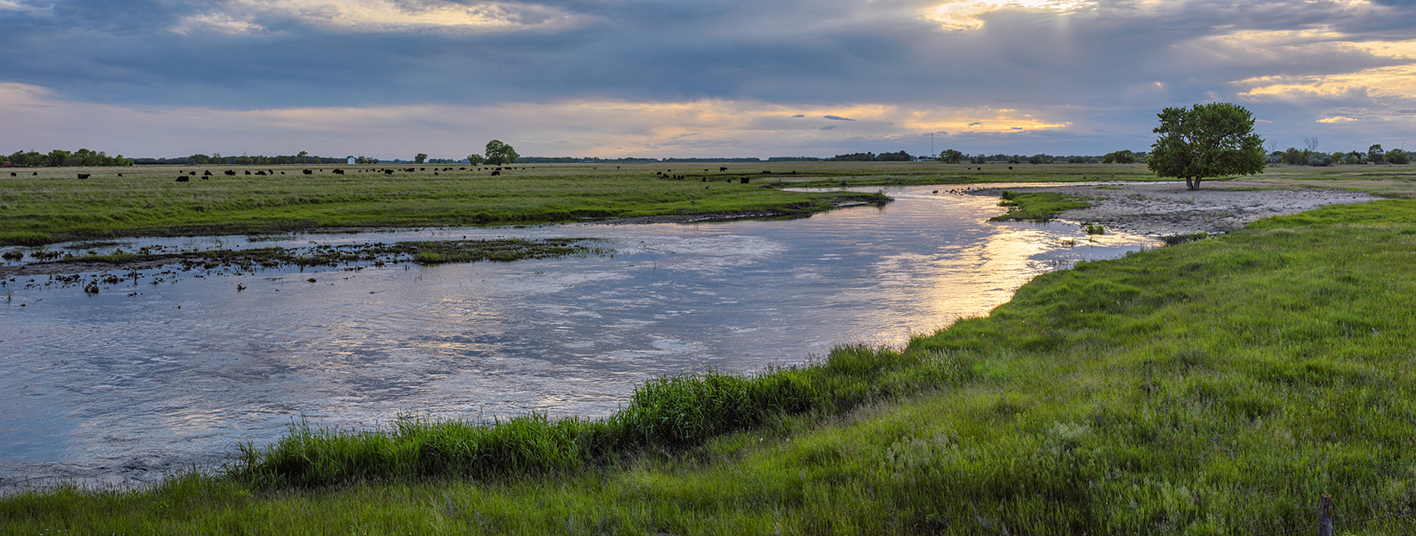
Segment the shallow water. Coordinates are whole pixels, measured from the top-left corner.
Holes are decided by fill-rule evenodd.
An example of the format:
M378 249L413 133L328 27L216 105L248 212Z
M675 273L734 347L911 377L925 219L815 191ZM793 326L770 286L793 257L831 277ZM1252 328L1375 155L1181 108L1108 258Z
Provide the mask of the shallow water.
M940 186L887 189L896 202L883 207L854 207L798 220L644 225L572 225L525 228L442 229L333 235L303 235L253 243L242 237L129 240L118 246L130 251L147 244L195 247L285 246L427 239L572 236L606 238L615 256L422 267L402 264L358 270L269 270L250 274L165 276L151 269L89 297L80 287L8 282L9 301L0 305L0 487L13 488L70 480L88 484L130 484L148 481L175 468L216 464L239 442L270 443L295 419L336 427L376 426L404 413L440 418L478 419L537 412L598 417L615 411L639 383L659 375L705 370L752 372L774 364L801 363L841 343L896 345L965 317L987 314L1035 275L1082 260L1110 258L1157 243L1145 237L1114 235L1088 238L1075 224L988 223L986 219L1001 212L996 198L931 193Z

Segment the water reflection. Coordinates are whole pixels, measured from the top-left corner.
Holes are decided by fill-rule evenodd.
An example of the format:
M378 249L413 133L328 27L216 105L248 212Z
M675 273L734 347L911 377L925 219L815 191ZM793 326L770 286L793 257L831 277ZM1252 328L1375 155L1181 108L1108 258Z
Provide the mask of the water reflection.
M842 343L901 344L912 334L928 333L961 317L982 315L1008 299L1018 286L1038 274L1078 260L1113 257L1154 243L1141 237L1109 236L1090 241L1075 224L997 224L984 221L1000 211L994 198L932 194L933 187L890 190L897 201L883 208L859 207L792 221L748 221L691 225L580 225L515 229L435 229L349 235L308 235L252 244L243 237L133 241L119 247L131 249L150 243L234 247L448 238L585 236L609 238L617 256L423 267L395 265L358 271L296 270L136 284L87 297L80 288L14 289L11 305L0 305L0 358L7 373L0 380L0 484L40 475L112 482L139 480L177 464L206 463L236 441L268 442L279 436L293 416L332 426L372 426L408 411L436 418L487 418L535 411L558 415L604 416L618 407L637 384L658 375L697 370L756 371L771 364L798 363Z

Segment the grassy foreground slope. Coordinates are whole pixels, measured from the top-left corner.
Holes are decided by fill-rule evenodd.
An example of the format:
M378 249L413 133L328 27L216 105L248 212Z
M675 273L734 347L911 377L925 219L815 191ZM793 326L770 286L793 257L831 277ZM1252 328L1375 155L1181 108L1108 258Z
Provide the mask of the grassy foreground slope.
M523 419L486 433L491 440L420 424L407 434L294 434L285 445L266 451L235 476L182 478L139 492L85 492L70 489L0 498L0 530L11 532L281 534L365 533L782 534L958 533L963 534L1252 534L1310 526L1320 493L1333 494L1339 523L1416 509L1416 318L1416 201L1395 200L1335 207L1257 222L1244 232L1141 253L1040 276L986 318L967 319L896 351L839 347L821 363L747 379L667 379L645 386L620 415L599 423ZM1399 534L1416 529L1416 521L1407 516L1342 525L1339 533ZM472 456L457 462L454 438Z

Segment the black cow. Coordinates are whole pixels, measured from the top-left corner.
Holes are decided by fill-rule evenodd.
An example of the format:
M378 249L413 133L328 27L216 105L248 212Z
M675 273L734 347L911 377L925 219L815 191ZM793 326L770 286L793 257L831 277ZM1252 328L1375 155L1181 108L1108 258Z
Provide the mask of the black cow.
M383 170L386 175L392 175L394 174L394 170L389 169L385 169Z
M720 172L724 172L727 171L728 168L726 167L720 167Z
M340 169L336 169L332 172L335 174L341 175L345 174L344 170Z
M305 175L312 175L313 173L314 172L310 169L305 169L301 172Z
M491 176L498 176L501 174L500 170L494 170L491 172Z
M244 174L248 176L252 174L251 173L249 170L245 170L244 173Z
M177 177L175 182L189 182L189 176L183 175L181 175Z
M123 174L122 173L118 173L117 176L119 177L123 177Z
M212 176L212 172L211 174L210 170L206 170L203 172L203 176L206 177Z
M38 174L37 172L33 172L32 175L33 176L37 176Z
M226 170L225 169L224 174L228 176L235 176L237 173L233 170Z
M265 171L258 171L257 170L256 175L260 176L264 176L267 175Z
M196 176L196 172L194 171L189 173L189 176Z
M87 179L92 175L88 174L77 174L77 178L81 180L86 179Z
M17 173L13 172L11 172L11 176L13 177L17 177Z

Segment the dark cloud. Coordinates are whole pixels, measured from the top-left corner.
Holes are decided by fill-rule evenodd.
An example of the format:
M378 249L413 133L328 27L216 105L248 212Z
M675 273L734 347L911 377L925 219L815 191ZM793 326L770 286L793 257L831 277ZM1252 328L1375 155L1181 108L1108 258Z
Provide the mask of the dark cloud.
M824 118L829 120L844 121L854 121L854 119L847 118L833 115L825 115Z
M1128 1L1108 2L1059 18L1056 13L1006 10L984 15L978 30L946 31L919 16L930 4L905 0L865 3L843 0L726 0L711 2L661 2L645 0L549 0L522 20L532 24L558 13L571 21L561 26L506 32L470 32L417 28L400 31L357 31L320 24L280 10L241 12L260 2L235 3L222 0L54 0L24 2L26 9L0 10L0 81L45 87L68 99L125 106L181 105L247 109L418 104L476 105L574 100L673 102L720 99L774 103L800 110L856 103L886 105L912 110L967 109L970 127L1001 123L995 109L1051 110L1049 121L1086 123L1063 134L1091 143L1128 144L1147 135L1156 109L1238 97L1247 79L1351 73L1408 62L1333 43L1335 33L1352 42L1407 39L1416 19L1415 0L1374 0L1378 7L1295 0L1256 3L1198 0L1142 5ZM1309 128L1324 107L1372 108L1391 105L1357 93L1313 97L1298 107L1273 97L1248 101L1258 114L1281 122L1274 128ZM456 4L475 5L475 0L395 0L408 13ZM1095 129L1109 134L1082 138Z
M820 130L825 130L827 131L832 130L837 127L833 126L824 126L826 127L821 127Z

